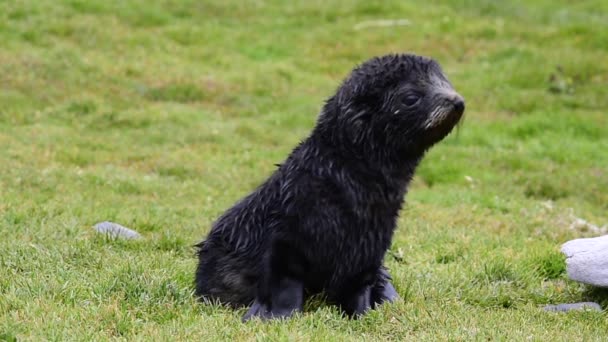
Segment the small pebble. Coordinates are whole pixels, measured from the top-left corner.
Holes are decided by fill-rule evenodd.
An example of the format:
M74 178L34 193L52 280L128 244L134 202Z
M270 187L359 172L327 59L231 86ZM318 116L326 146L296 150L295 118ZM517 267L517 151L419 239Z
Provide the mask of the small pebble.
M113 222L105 221L106 222L97 223L94 227L97 232L105 234L112 238L135 239L141 238L141 235L137 232L121 225Z
M548 305L544 307L544 311L561 312L566 312L576 310L583 310L602 311L601 307L598 303L590 302L582 302L578 303L564 304L552 305Z

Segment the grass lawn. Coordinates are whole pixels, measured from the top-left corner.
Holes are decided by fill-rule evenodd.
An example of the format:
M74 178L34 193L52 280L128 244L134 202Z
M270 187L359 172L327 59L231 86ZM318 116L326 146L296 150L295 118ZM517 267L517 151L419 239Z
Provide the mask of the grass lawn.
M508 1L341 1L24 0L0 2L0 340L291 340L295 341L354 340L604 340L608 333L607 312L547 313L541 309L546 304L593 300L608 307L608 294L568 280L559 247L565 240L597 234L571 225L578 217L600 227L608 223L608 2L601 0L574 2L562 0ZM322 104L353 66L375 55L405 51L436 57L468 105L464 125L428 153L413 182L387 262L402 300L373 312L359 320L342 319L337 309L312 300L305 313L284 322L242 324L239 319L244 312L200 304L191 296L196 261L192 245L202 239L217 216L260 183L311 129ZM108 219L141 232L140 241L113 241L95 233L91 225ZM360 22L381 19L409 19L407 26L361 28Z

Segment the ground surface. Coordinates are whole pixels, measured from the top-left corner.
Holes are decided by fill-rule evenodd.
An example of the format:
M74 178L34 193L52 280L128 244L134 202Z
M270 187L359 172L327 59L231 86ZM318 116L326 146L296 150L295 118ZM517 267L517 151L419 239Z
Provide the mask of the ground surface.
M51 340L283 340L474 339L591 340L604 338L608 330L607 313L548 314L540 309L544 304L592 300L608 305L607 294L567 281L559 246L568 239L594 234L569 227L577 217L599 226L608 224L608 1L511 1L413 2L299 1L285 6L283 1L184 1L26 0L0 2L0 339ZM215 217L262 181L311 128L323 101L357 62L392 51L410 51L438 58L455 86L468 99L465 124L428 155L414 180L387 263L403 301L382 308L357 321L343 320L335 309L312 301L303 315L282 323L239 323L242 312L197 304L191 295L195 263L192 245L204 237ZM90 226L104 220L119 222L140 232L145 238L137 242L112 241L96 235ZM410 26L354 29L358 23L379 19L409 19Z

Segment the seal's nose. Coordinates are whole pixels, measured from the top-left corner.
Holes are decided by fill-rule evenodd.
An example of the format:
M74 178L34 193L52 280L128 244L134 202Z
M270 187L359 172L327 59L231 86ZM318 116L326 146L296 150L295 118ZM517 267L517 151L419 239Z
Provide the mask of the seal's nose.
M454 110L454 112L461 114L464 112L465 106L465 102L463 97L456 93L453 93L450 99L452 103Z
M452 90L450 90L443 93L442 96L444 100L444 105L448 106L451 105L453 110L454 115L455 114L461 114L464 112L465 108L465 101L463 97L459 94Z
M463 113L465 108L465 102L463 98L461 97L456 97L458 98L454 99L453 106L454 104L454 109L456 112Z

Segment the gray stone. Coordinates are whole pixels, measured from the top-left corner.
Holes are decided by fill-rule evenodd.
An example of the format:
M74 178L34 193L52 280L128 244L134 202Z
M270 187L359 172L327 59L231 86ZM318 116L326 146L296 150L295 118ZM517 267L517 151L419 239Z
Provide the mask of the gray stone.
M600 287L608 287L608 235L593 238L578 239L569 241L562 245L561 251L566 255L566 263L568 276L572 279L583 283Z
M107 234L109 237L114 238L133 239L137 239L141 238L141 235L135 231L125 227L119 224L107 221L98 223L93 227L97 230L96 231L103 234Z
M564 304L552 305L548 305L544 307L544 311L562 312L566 312L576 310L585 310L598 311L602 311L601 307L598 303L590 302L581 302L579 303Z

